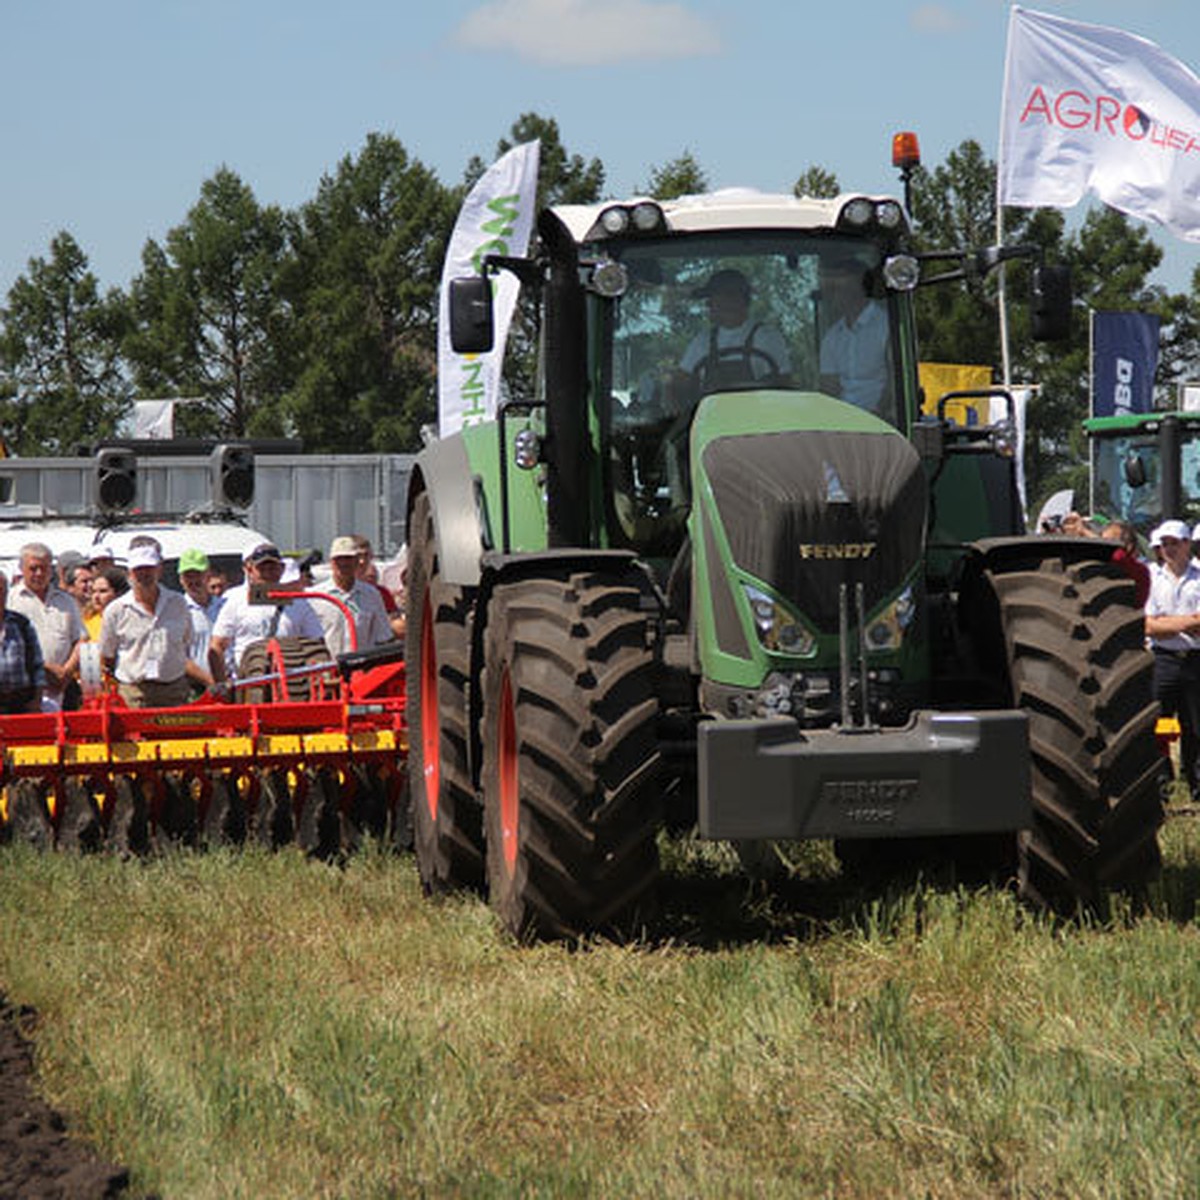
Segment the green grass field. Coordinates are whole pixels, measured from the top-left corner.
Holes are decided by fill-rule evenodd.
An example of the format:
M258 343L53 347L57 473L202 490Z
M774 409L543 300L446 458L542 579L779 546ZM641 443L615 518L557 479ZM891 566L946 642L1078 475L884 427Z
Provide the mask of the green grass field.
M661 929L644 944L515 947L477 899L425 902L410 858L369 852L336 869L290 853L182 854L141 862L0 850L0 991L38 1010L37 1057L46 1094L114 1160L132 1166L135 1190L174 1197L568 1196L1149 1197L1200 1195L1200 822L1183 815L1163 831L1167 867L1148 914L1088 928L1030 917L1005 890L920 884L878 893L854 891L819 850L778 890L749 881L717 852L673 847Z

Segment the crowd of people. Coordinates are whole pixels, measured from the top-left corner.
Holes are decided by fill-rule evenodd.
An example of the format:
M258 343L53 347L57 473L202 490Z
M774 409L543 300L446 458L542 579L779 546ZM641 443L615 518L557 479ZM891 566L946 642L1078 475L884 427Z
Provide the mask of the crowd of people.
M1144 608L1146 641L1153 655L1153 690L1162 715L1179 720L1179 775L1193 796L1200 795L1200 669L1200 564L1193 552L1200 553L1200 523L1193 527L1178 519L1167 519L1153 530L1149 539L1150 558L1141 557L1136 529L1126 521L1104 521L1071 513L1062 520L1060 529L1048 530L1075 536L1100 536L1120 543L1112 559L1134 581L1136 605Z
M269 541L254 546L243 558L244 581L233 587L200 547L186 549L177 560L178 591L163 584L163 548L153 536L134 536L122 563L116 563L109 547L93 546L87 555L69 550L55 559L49 547L33 540L20 548L18 568L11 581L0 571L0 713L51 712L81 707L85 686L111 686L130 707L168 707L207 697L232 695L246 647L263 638L296 636L323 641L332 657L404 638L402 550L399 591L381 584L370 540L356 534L334 537L329 554L331 577L317 586L312 573L320 555L288 559ZM275 595L264 603L255 584ZM285 594L309 591L307 598Z

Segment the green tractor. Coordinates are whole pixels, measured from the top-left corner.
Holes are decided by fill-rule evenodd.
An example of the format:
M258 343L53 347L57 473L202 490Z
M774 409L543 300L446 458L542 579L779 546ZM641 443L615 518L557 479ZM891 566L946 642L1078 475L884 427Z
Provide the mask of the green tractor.
M1158 412L1090 418L1084 422L1090 450L1090 511L1130 521L1144 538L1164 519L1181 518L1191 526L1200 521L1200 412Z
M554 207L541 212L529 257L488 257L479 276L451 281L449 305L454 350L481 354L493 345L492 274L516 272L537 310L539 337L536 394L503 401L496 418L431 443L416 460L409 506L408 706L415 852L427 892L478 887L517 937L553 937L626 928L649 908L658 872L660 833L693 825L701 838L730 840L748 854L780 840L833 839L847 869L918 846L1004 844L1025 897L1063 912L1096 905L1110 887L1141 888L1159 867L1162 766L1153 737L1156 709L1134 592L1100 540L1027 537L1015 482L1010 425L962 428L921 414L912 291L1033 253L1020 247L916 256L907 250L907 219L898 201L848 193L830 201L737 191L671 200ZM831 361L838 274L879 335L857 365ZM1070 286L1056 268L1035 269L1035 327L1050 335L1065 324ZM743 293L742 332L732 338L709 327L719 278Z

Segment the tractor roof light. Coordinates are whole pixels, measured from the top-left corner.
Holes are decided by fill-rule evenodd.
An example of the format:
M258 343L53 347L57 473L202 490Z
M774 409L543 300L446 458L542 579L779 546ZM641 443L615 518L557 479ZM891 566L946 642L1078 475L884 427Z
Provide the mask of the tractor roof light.
M875 207L875 215L878 225L884 230L896 230L901 228L903 224L903 211L900 205L894 200L885 200L878 203Z
M869 225L874 215L874 207L871 201L862 196L848 202L843 208L839 217L839 225L846 225L860 229L864 228Z
M886 234L896 234L902 232L905 226L904 210L896 200L888 198L878 199L862 196L856 196L847 202L840 211L837 222L839 228L853 230L857 232L876 230Z
M613 204L603 209L585 240L592 240L626 235L643 236L664 233L667 228L665 213L658 203L651 201L639 201L631 205Z
M665 231L666 223L665 216L661 208L658 204L646 201L636 204L633 208L631 214L632 223L636 232L645 234Z
M626 232L630 223L630 214L628 209L623 206L613 206L606 209L601 213L598 223L603 231L610 236L616 236Z

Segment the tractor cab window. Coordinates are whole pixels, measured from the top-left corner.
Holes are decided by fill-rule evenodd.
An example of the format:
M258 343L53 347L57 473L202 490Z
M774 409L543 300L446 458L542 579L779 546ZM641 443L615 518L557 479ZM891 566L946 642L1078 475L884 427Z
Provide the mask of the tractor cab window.
M1167 517L1178 517L1190 524L1200 522L1200 429L1185 428L1180 448L1180 512L1161 512L1162 478L1158 433L1156 428L1132 431L1122 436L1108 436L1092 439L1093 473L1093 506L1096 511L1131 522L1147 538L1154 527Z
M748 432L754 428L754 398L768 392L820 396L830 405L829 420L836 422L839 403L867 409L899 428L904 428L896 368L896 308L880 284L880 248L866 241L789 232L743 233L637 241L604 249L624 266L629 285L619 299L608 303L601 358L611 479L617 537L645 554L666 556L680 542L690 499L687 444L692 417L701 399L714 392L746 394Z

